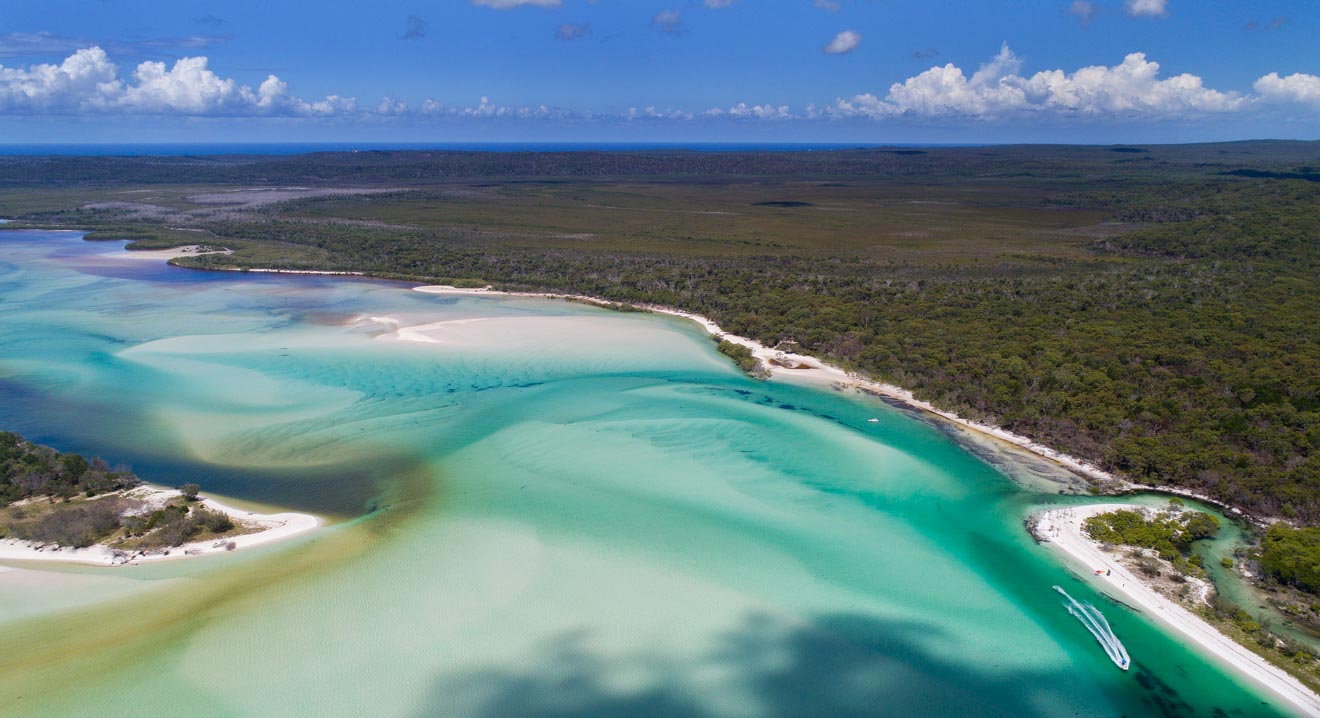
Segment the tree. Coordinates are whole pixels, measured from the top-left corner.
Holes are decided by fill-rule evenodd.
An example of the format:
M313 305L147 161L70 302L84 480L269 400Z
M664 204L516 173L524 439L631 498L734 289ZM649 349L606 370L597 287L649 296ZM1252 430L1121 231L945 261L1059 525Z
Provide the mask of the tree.
M198 499L201 488L197 483L187 483L178 488L182 495L187 501L195 501Z

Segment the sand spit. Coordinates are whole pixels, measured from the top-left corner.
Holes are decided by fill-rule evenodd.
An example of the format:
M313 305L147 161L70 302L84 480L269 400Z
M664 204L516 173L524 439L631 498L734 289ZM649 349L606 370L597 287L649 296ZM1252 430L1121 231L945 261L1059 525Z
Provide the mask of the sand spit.
M1274 693L1303 715L1320 716L1320 697L1295 678L1231 639L1185 608L1156 591L1104 550L1082 530L1085 519L1098 514L1121 509L1133 509L1133 505L1109 503L1043 511L1036 515L1036 535L1050 546L1060 551L1096 589L1137 608L1169 626L1237 671ZM1097 570L1107 571L1106 575L1094 575ZM1132 657L1135 664L1141 661L1140 655Z
M111 255L116 258L138 260L167 261L178 257L195 256L211 254L217 254L232 255L233 251L226 248L214 248L208 245L189 245L185 246L158 250L128 250L124 252Z
M40 545L14 539L0 540L0 560L57 562L115 566L225 552L258 546L300 535L321 525L323 520L313 515L290 512L262 514L233 507L208 498L203 498L199 501L206 508L226 514L237 523L261 529L256 532L218 539L195 542L160 550L128 553L99 544L82 549L64 548ZM130 491L127 495L160 506L181 494L177 490L154 487L141 487Z

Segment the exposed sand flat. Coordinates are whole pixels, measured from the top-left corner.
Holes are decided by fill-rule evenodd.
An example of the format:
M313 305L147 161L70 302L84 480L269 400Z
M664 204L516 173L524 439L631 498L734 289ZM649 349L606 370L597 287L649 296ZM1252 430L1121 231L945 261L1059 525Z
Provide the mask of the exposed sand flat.
M1047 545L1063 553L1087 580L1100 591L1140 608L1149 615L1171 627L1239 672L1276 694L1303 715L1320 716L1320 697L1295 678L1234 641L1197 616L1144 583L1134 574L1101 549L1099 544L1083 533L1082 526L1086 518L1097 514L1120 509L1133 509L1131 505L1110 503L1044 511L1037 515L1037 534ZM1100 569L1110 571L1110 575L1095 576L1094 571ZM1140 662L1140 655L1132 657L1134 662Z
M132 250L110 255L117 258L139 260L166 261L179 257L209 254L233 254L232 250L223 248L213 249L205 245L190 245L186 246L159 250Z
M322 524L322 520L313 515L290 512L260 514L229 506L208 498L201 498L200 503L209 509L225 513L239 523L259 527L260 531L236 536L189 543L162 551L145 554L127 554L99 544L83 549L43 547L32 543L13 539L0 540L0 560L60 562L99 565L121 565L240 550L292 537L314 529ZM149 487L142 487L129 492L130 496L156 504L161 504L181 494L177 490Z

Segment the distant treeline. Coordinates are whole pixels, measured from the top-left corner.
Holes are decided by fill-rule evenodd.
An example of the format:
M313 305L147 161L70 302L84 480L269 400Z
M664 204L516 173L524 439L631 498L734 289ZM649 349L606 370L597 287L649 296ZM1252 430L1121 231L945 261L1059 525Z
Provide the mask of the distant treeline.
M129 183L242 183L265 184L336 182L365 184L396 183L415 185L443 179L629 177L710 178L725 176L822 177L860 178L891 177L1087 176L1099 170L1110 177L1172 172L1204 174L1207 169L1223 171L1293 172L1297 158L1320 158L1320 142L1244 142L1143 148L1095 146L1091 147L1038 145L908 149L883 147L819 151L585 151L557 152L391 151L329 152L290 156L229 155L141 157L89 156L0 156L0 184Z

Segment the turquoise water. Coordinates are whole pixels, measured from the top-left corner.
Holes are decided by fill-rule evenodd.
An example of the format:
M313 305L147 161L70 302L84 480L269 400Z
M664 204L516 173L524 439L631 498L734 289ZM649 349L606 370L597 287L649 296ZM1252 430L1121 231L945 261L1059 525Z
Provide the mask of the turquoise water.
M623 716L977 715L1003 716L1274 715L1274 703L1136 614L1102 598L1028 538L1021 521L1033 505L1055 499L1022 489L930 427L880 403L792 384L755 382L733 369L694 324L659 317L616 313L564 302L425 295L393 283L310 277L197 273L124 257L119 244L85 243L72 233L0 232L0 425L63 449L101 454L167 486L194 480L218 495L329 515L335 525L308 538L225 556L119 569L41 567L0 572L0 710L17 715L300 715ZM1055 585L1101 609L1133 658L1133 670L1120 672L1061 601ZM427 325L431 342L398 341L395 326Z

